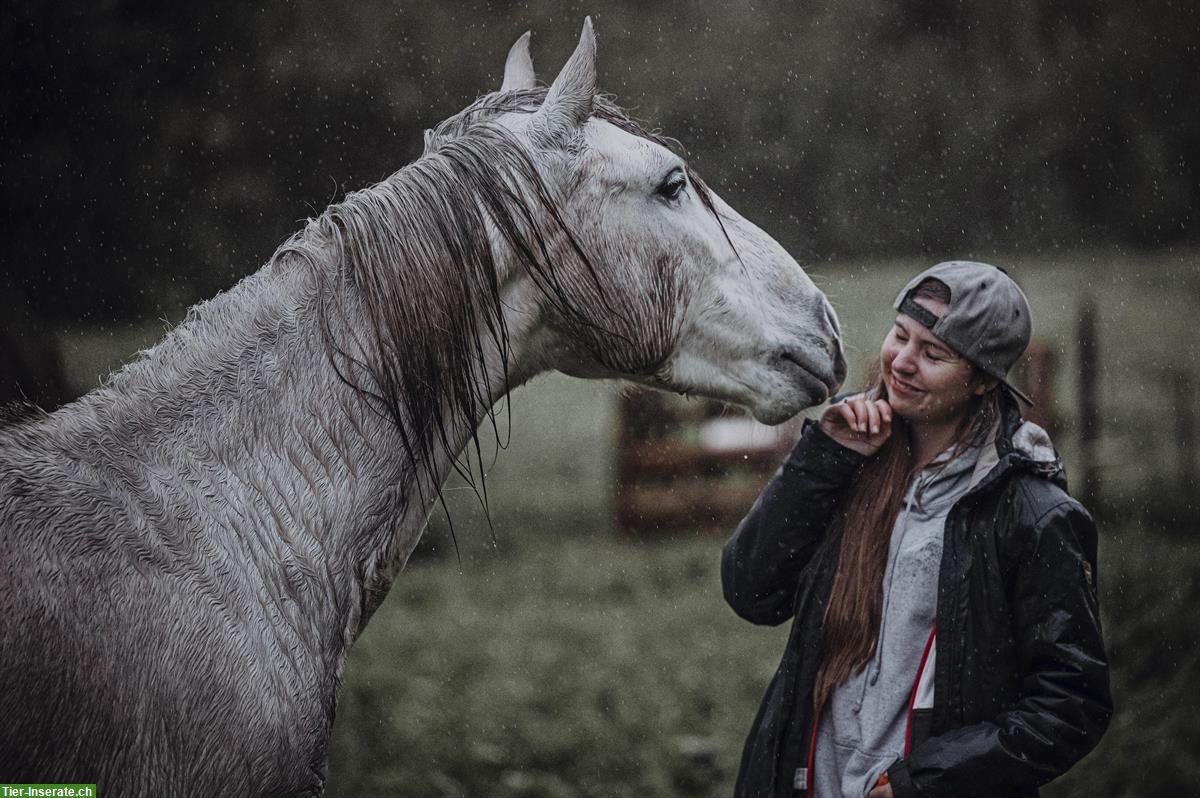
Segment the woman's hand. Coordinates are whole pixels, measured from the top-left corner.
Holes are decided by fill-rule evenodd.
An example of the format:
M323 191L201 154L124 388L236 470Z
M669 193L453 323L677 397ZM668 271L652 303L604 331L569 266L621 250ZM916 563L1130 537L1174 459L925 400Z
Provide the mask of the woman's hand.
M823 433L841 445L866 456L873 455L891 435L892 409L886 400L869 400L862 394L828 407L818 422Z

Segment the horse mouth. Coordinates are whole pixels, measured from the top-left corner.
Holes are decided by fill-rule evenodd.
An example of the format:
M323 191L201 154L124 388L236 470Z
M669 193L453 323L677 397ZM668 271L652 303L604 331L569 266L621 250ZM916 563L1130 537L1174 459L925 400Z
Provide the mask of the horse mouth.
M785 376L812 397L814 405L825 401L835 394L841 385L844 374L838 375L835 363L826 368L814 363L812 358L794 350L783 350L778 355L779 369Z

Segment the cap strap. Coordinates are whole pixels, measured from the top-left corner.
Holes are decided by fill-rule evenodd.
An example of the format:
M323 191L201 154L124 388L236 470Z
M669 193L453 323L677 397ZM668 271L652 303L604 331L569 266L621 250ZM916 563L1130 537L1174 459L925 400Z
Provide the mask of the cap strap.
M940 319L926 308L915 302L910 296L906 296L901 302L898 308L899 311L913 318L924 326L932 330L934 326Z

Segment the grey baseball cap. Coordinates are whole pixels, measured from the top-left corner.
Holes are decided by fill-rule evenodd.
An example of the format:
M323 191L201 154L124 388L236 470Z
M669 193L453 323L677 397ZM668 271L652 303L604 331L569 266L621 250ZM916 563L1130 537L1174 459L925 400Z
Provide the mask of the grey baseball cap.
M1024 352L1031 338L1031 315L1026 297L1014 281L1000 268L987 264L968 261L949 261L935 265L915 277L901 290L894 304L895 309L919 322L956 352L987 374L996 378L1017 396L1032 406L1032 400L1007 382L1007 372ZM940 318L914 301L910 295L922 282L934 278L949 287L951 297L946 311Z

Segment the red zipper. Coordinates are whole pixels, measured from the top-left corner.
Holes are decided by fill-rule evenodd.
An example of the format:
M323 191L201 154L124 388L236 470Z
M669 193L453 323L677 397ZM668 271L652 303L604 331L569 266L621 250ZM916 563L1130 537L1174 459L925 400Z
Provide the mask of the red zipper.
M810 744L806 766L805 789L807 795L811 796L815 794L813 790L815 757L815 752L820 713L816 712L814 715L814 720L810 740Z

